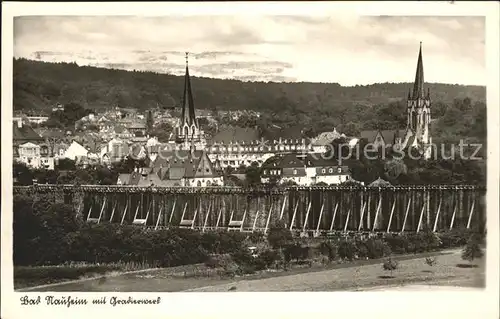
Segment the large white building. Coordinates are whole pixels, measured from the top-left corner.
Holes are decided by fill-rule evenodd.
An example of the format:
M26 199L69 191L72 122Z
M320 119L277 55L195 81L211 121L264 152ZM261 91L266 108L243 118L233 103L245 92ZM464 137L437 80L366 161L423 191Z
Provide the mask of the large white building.
M351 175L348 166L340 165L334 160L324 159L322 153L313 153L305 154L289 153L291 154L278 155L271 158L262 165L262 182L267 183L272 183L283 184L289 182L302 186L310 186L318 184L322 184L333 185L342 183L351 179Z
M50 145L47 141L34 131L32 127L24 124L22 118L15 118L13 122L13 156L14 161L20 162L32 168L54 170L54 160L53 151Z

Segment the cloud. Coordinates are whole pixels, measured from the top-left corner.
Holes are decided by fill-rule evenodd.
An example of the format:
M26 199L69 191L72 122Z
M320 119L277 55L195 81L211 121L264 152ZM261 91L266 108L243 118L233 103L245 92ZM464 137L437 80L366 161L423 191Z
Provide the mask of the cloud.
M78 63L182 74L185 66L184 56L186 51L190 52L189 62L193 75L214 77L248 79L256 78L293 79L300 81L336 82L346 85L365 84L376 82L405 82L413 80L419 43L423 41L423 49L426 80L432 82L475 84L485 84L485 22L483 17L375 16L343 15L334 16L173 16L153 17L119 16L42 16L16 17L14 21L14 53L16 57L25 57L48 61L74 61Z

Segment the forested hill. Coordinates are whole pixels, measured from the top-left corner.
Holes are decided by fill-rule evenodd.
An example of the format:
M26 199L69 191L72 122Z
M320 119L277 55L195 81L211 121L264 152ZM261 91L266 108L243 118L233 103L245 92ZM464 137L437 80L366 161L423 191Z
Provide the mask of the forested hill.
M15 58L13 67L14 109L19 110L48 110L57 103L64 104L74 102L97 110L113 106L134 107L143 110L158 106L166 108L179 106L183 88L183 77L149 72L138 72L82 66L71 63L48 63ZM283 112L283 103L292 104L286 106L287 110L306 114L313 112L330 113L353 106L360 107L382 104L405 99L412 83L386 83L363 86L345 87L338 84L326 83L280 83L246 82L206 78L191 77L196 107L202 109L233 110L246 109L269 112ZM431 99L450 105L456 98L461 99L468 97L474 101L486 101L485 87L441 84L427 84L431 91Z

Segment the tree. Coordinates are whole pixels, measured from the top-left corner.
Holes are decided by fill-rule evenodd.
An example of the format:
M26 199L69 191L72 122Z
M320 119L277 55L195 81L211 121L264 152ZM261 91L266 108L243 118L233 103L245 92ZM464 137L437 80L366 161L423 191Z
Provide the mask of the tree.
M152 133L154 124L153 114L152 114L151 110L148 110L146 114L146 131L150 134Z
M270 245L275 249L280 249L291 242L294 239L291 232L282 221L277 221L270 227L267 239Z
M157 137L158 141L162 143L166 143L169 141L173 128L170 124L166 122L161 122L163 123L160 123L155 126L154 127L150 133L151 136L153 136Z
M23 163L13 161L13 177L18 185L32 185L33 183L34 175L30 168Z
M427 257L425 258L425 262L428 266L432 267L437 264L437 258L435 257Z
M390 271L390 275L392 278L392 275L393 271L397 269L399 265L397 261L396 261L391 258L389 258L385 260L382 266L383 270L388 271Z
M74 160L66 158L63 158L58 160L57 169L60 170L76 170L76 165Z
M484 254L480 246L480 240L478 236L478 235L473 234L475 235L470 236L465 247L463 248L462 253L462 259L471 262L473 262L474 259L478 259L482 258Z
M261 184L261 170L257 162L253 162L249 167L247 167L245 171L246 183L249 186L256 186L260 184Z
M399 178L399 176L403 174L406 175L408 170L406 165L405 164L402 160L394 159L393 159L386 162L385 161L384 168L384 174L387 179L392 183Z

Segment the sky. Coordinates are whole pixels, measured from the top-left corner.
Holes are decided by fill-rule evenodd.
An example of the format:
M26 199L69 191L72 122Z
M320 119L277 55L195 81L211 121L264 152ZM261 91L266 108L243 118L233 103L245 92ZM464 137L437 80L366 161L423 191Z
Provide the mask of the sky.
M425 82L486 86L485 47L485 17L423 16L364 16L348 15L326 16L247 15L241 16L198 15L194 16L171 16L153 17L119 16L23 16L14 18L14 56L50 62L75 62L79 64L130 70L142 70L181 75L185 69L185 52L189 52L189 67L191 76L240 79L245 81L328 82L348 86L390 82L410 82L414 80L419 47L422 41Z

